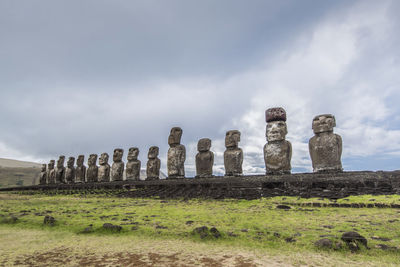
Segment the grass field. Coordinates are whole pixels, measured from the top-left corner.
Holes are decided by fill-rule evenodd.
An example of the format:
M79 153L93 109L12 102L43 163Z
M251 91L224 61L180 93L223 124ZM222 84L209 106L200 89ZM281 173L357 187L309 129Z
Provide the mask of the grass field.
M400 209L386 208L357 208L309 207L310 203L328 204L331 200L319 199L301 199L289 197L279 197L254 200L172 200L119 198L102 195L58 195L54 196L9 194L1 193L0 201L0 265L25 265L29 266L52 265L58 262L70 266L82 265L159 266L298 266L306 265L315 266L400 266ZM348 231L356 231L368 239L368 249L364 248L353 254L344 246L338 250L328 250L315 247L314 242L322 238L326 238L339 242L342 233ZM400 204L400 196L359 196L338 200L337 203L392 204ZM210 233L204 238L192 231L200 226L215 227L221 235L218 239ZM123 227L120 232L107 230L102 227L105 222ZM43 219L47 214L57 219L54 226L43 225ZM277 209L283 203L291 209ZM383 244L393 249L381 250Z

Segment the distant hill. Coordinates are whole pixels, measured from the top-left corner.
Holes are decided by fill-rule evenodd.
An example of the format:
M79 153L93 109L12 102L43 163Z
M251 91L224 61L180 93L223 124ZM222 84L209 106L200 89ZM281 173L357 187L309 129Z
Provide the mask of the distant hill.
M33 162L22 161L10 159L0 158L0 167L17 168L40 168L41 166L41 164Z
M37 184L38 182L38 178L40 171L41 164L32 162L20 161L17 160L0 158L0 187L8 187L28 185Z

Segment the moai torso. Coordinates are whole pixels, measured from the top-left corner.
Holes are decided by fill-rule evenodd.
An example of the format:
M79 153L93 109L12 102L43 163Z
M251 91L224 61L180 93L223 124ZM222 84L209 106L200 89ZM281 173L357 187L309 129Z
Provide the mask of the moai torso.
M55 162L55 160L50 160L50 163L48 164L47 177L47 183L50 184L54 184L55 182L55 177L56 173L54 168Z
M75 170L75 182L80 183L84 183L86 180L86 166L84 166L84 155L79 155L77 161L77 166Z
M69 157L68 161L67 162L67 166L65 170L65 182L69 184L75 183L75 169L74 165L75 159L74 157Z
M150 147L148 154L148 158L146 172L146 176L147 176L146 180L157 180L159 179L160 171L161 160L157 157L159 152L159 148L155 146L152 147Z
M141 163L137 158L139 153L139 149L137 148L130 148L128 152L128 158L127 156L128 161L126 165L126 179L129 180L140 180L140 177Z
M341 157L342 149L342 141L341 137L333 132L333 128L336 124L334 116L330 114L323 114L315 117L313 121L313 129L315 136L310 139L309 144L309 151L312 162L314 172L338 172L342 171Z
M287 133L286 118L286 111L282 108L271 108L266 111L266 120L267 124L266 129L266 135L268 143L264 147L264 159L266 167L266 174L289 174L291 171L291 162L292 150L291 143L285 139Z
M101 182L110 182L110 166L108 163L108 161L109 157L107 153L102 153L99 159L99 165L100 165L98 169L98 181Z
M65 183L65 168L64 166L65 156L60 156L57 162L57 166L55 174L55 182L58 183Z
M197 153L196 158L196 177L199 178L208 177L212 177L212 171L214 160L214 153L210 151L211 144L211 140L207 138L204 138L199 140L198 145L198 149L199 153Z
M225 176L241 176L243 172L242 169L243 157L243 153L242 149L237 146L240 141L240 132L236 130L226 131L225 143L226 149L224 153L224 158Z
M47 177L46 164L42 164L41 173L39 175L39 182L41 185L45 185L47 182Z
M186 157L186 151L185 146L180 144L182 133L182 129L178 127L173 127L171 131L168 141L170 147L168 151L167 162L168 178L184 178L185 174L184 168L184 164Z
M114 162L113 162L111 170L111 179L114 181L121 181L123 180L124 162L122 161L123 153L123 149L116 149L114 150L113 159Z
M87 182L97 182L98 180L98 166L96 165L97 159L97 155L95 154L91 154L89 157L88 162L88 166L86 175L87 179Z

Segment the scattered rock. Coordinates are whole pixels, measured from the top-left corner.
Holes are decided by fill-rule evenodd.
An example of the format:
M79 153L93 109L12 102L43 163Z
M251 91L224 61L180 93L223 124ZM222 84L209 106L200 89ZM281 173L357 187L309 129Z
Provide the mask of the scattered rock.
M290 243L297 242L295 241L297 240L292 237L287 237L286 239L285 237L285 241L288 243Z
M220 238L221 237L221 233L219 232L217 228L213 227L210 229L210 232L212 235L213 236L216 238Z
M93 226L91 223L89 226L84 229L81 233L85 234L93 232Z
M227 235L231 237L237 237L238 235L232 232L227 232Z
M160 225L156 225L155 228L158 229L168 229L168 227Z
M190 220L188 221L186 221L186 225L190 225L194 223L194 221Z
M47 214L44 218L43 224L46 225L50 226L54 226L56 221L54 217L48 215Z
M104 227L102 228L108 230L112 231L119 232L122 230L122 227L118 225L114 225L110 223L104 223L102 227Z
M282 209L287 210L291 209L291 207L286 205L278 205L277 204L276 209Z
M393 246L389 246L385 244L378 244L375 246L377 249L386 250L393 250L395 251L400 250L398 248Z
M331 225L324 225L321 227L329 229L333 229L335 227Z
M241 232L248 232L248 229L241 229Z
M6 217L1 220L4 224L5 223L11 224L15 223L19 220L18 217L17 217L13 215L9 216L11 217Z
M273 235L275 237L279 238L281 236L278 232L274 232Z
M357 251L361 248L359 248L359 244L361 244L368 248L367 243L367 239L359 234L359 233L350 231L352 232L347 232L343 233L341 238L347 245L349 249L353 252Z
M386 241L391 241L391 239L389 238L374 236L370 237L375 240Z
M202 227L198 227L193 230L193 233L198 234L199 234L201 239L203 239L207 237L209 233L208 227L206 226L200 226Z
M330 239L324 238L319 240L314 243L315 246L321 248L326 248L330 249L333 248L333 243Z
M398 219L394 219L392 220L388 220L389 223L393 223L399 221Z

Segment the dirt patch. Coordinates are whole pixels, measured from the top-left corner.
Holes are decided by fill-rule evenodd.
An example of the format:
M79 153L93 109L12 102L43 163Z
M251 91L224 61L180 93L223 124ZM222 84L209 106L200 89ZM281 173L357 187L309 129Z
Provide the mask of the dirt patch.
M170 254L152 253L141 253L124 252L100 254L91 252L80 254L69 248L63 247L59 247L48 251L40 252L35 252L32 254L26 254L17 257L13 264L19 266L94 266L98 267L115 266L131 266L140 267L163 266L189 267L193 266L216 267L230 266L235 267L253 267L260 266L251 259L247 259L242 256L225 255L221 256L212 256L186 255L178 253Z

